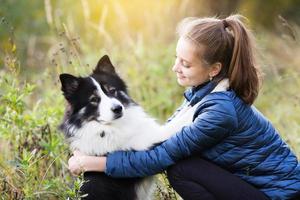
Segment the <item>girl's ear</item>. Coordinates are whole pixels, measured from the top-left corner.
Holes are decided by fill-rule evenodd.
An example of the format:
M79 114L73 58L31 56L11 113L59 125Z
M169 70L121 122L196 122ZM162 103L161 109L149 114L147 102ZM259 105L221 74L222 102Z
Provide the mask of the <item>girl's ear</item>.
M213 77L217 76L220 72L222 68L222 64L219 62L217 62L213 64L210 66L210 69L209 76L213 78Z

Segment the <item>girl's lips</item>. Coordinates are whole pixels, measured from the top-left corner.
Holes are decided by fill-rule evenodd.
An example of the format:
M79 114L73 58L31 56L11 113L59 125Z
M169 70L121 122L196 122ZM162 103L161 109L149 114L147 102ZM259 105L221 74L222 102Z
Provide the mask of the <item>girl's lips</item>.
M177 78L180 79L184 79L186 77L182 76L178 76L177 74Z

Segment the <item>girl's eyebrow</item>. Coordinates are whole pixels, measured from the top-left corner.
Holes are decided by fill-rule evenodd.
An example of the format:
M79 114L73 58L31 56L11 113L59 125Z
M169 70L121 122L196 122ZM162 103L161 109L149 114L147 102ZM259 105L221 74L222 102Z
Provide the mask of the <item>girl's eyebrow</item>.
M184 58L181 57L179 58L188 64L190 64L192 63ZM179 57L177 54L176 52L176 56Z
M191 64L191 62L190 62L185 59L181 58L182 60L188 64Z

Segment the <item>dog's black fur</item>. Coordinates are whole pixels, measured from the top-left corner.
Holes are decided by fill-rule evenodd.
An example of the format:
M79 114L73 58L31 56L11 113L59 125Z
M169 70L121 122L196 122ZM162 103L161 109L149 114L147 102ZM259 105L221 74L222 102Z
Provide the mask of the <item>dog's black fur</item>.
M86 197L85 197L81 199L88 200L134 200L137 198L136 195L136 185L143 179L139 178L112 178L103 173L97 172L85 172L84 175L84 180L86 181L81 188L81 194L90 194Z

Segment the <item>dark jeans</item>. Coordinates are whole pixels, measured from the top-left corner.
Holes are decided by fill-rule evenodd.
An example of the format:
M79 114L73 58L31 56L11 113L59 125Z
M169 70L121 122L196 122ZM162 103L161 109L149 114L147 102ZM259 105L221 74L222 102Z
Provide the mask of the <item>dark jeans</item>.
M184 160L180 161L175 165L170 167L167 172L169 181L171 185L181 197L185 200L267 200L269 199L265 194L243 180L238 177L214 164L203 159L198 157L192 157Z

